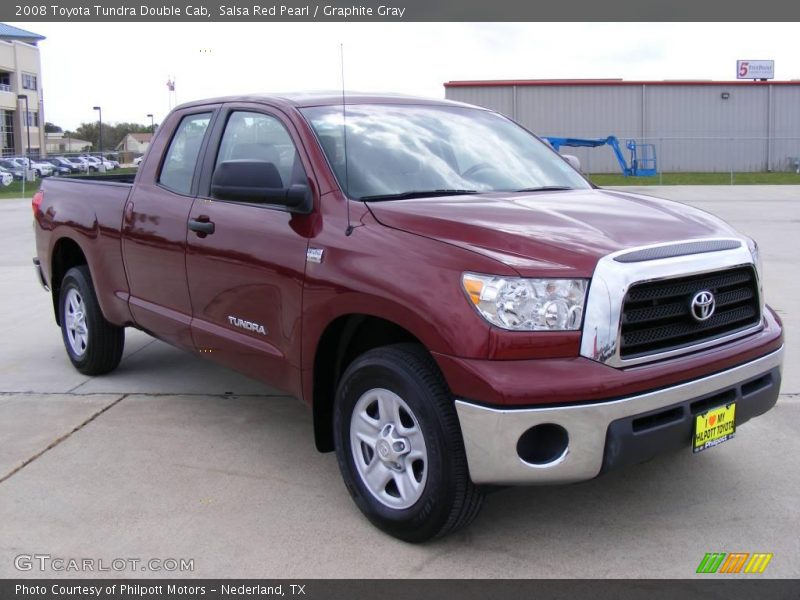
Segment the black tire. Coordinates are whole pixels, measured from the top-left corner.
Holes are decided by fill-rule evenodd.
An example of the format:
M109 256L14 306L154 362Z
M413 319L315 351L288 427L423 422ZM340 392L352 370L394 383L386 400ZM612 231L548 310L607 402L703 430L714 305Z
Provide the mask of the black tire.
M472 482L469 475L464 446L453 398L436 364L425 350L414 344L399 344L370 350L353 361L346 370L339 383L334 408L334 435L338 463L345 483L357 506L372 523L385 532L404 541L416 543L443 536L469 524L478 515L484 495ZM406 508L393 508L378 499L365 483L355 461L350 432L352 415L359 400L374 389L385 389L400 397L411 411L424 438L427 471L421 494L414 504ZM380 459L375 452L371 460Z
M59 297L59 316L64 344L70 360L77 370L86 375L101 375L114 370L119 364L123 355L125 330L108 322L101 312L93 286L88 266L79 266L69 269L62 281ZM74 312L70 306L70 300L75 301L75 293L80 300L85 326L83 340L76 340L74 330L70 330L71 316Z

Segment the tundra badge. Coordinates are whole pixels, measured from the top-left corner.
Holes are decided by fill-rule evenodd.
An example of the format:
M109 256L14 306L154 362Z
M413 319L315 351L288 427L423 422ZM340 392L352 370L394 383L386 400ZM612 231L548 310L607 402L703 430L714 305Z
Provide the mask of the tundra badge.
M249 321L247 321L237 317L228 315L228 319L230 324L236 327L259 333L266 336L266 331L264 326L260 324Z

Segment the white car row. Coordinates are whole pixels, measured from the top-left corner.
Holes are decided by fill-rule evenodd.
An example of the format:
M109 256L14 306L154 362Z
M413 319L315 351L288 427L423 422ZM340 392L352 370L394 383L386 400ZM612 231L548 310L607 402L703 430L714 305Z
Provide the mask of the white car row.
M120 167L120 162L106 158L102 158L91 155L81 155L79 156L59 156L47 160L50 162L57 160L62 164L72 167L73 172L80 171L86 173L100 171L102 166L103 170L108 171L116 169Z
M120 167L120 162L106 158L102 158L91 155L82 155L78 157L71 157L85 161L88 165L88 171L98 171L102 170L109 171Z
M90 155L82 155L80 156L63 156L51 157L41 160L32 160L26 157L12 157L0 158L0 186L7 187L15 180L20 180L24 178L26 170L32 170L37 178L62 175L67 175L73 173L85 173L114 170L120 167L120 162L113 160Z
M54 169L52 164L31 160L26 157L10 157L5 160L14 164L21 170L30 169L34 171L37 177L41 178L52 175Z

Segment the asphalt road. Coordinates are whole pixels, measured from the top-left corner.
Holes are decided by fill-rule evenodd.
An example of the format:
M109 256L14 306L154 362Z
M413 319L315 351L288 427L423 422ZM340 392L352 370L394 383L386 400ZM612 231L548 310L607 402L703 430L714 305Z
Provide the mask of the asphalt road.
M18 555L103 560L106 567L115 559L193 559L195 577L691 577L706 552L771 552L775 555L763 577L800 577L800 524L797 509L800 492L800 380L797 345L800 329L800 290L797 253L800 216L800 189L790 186L648 188L648 193L673 197L716 213L759 240L765 261L767 297L786 323L788 343L783 394L774 411L743 426L733 441L694 457L689 450L571 487L510 488L490 495L481 516L468 530L423 546L408 545L381 534L360 515L341 483L334 456L315 453L310 413L298 400L130 330L124 360L116 373L89 379L70 368L53 318L49 296L38 287L30 261L33 249L29 201L0 200L0 332L0 577L82 576L77 572L18 571L14 563ZM141 571L103 572L108 576L167 576L179 573Z

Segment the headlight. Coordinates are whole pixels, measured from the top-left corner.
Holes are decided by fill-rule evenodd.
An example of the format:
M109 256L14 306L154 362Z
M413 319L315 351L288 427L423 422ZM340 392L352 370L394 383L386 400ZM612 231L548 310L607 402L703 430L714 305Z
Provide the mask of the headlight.
M537 279L502 277L465 273L462 277L462 283L468 297L481 315L490 323L504 329L519 331L555 331L578 330L581 325L585 298L588 281L584 279Z

